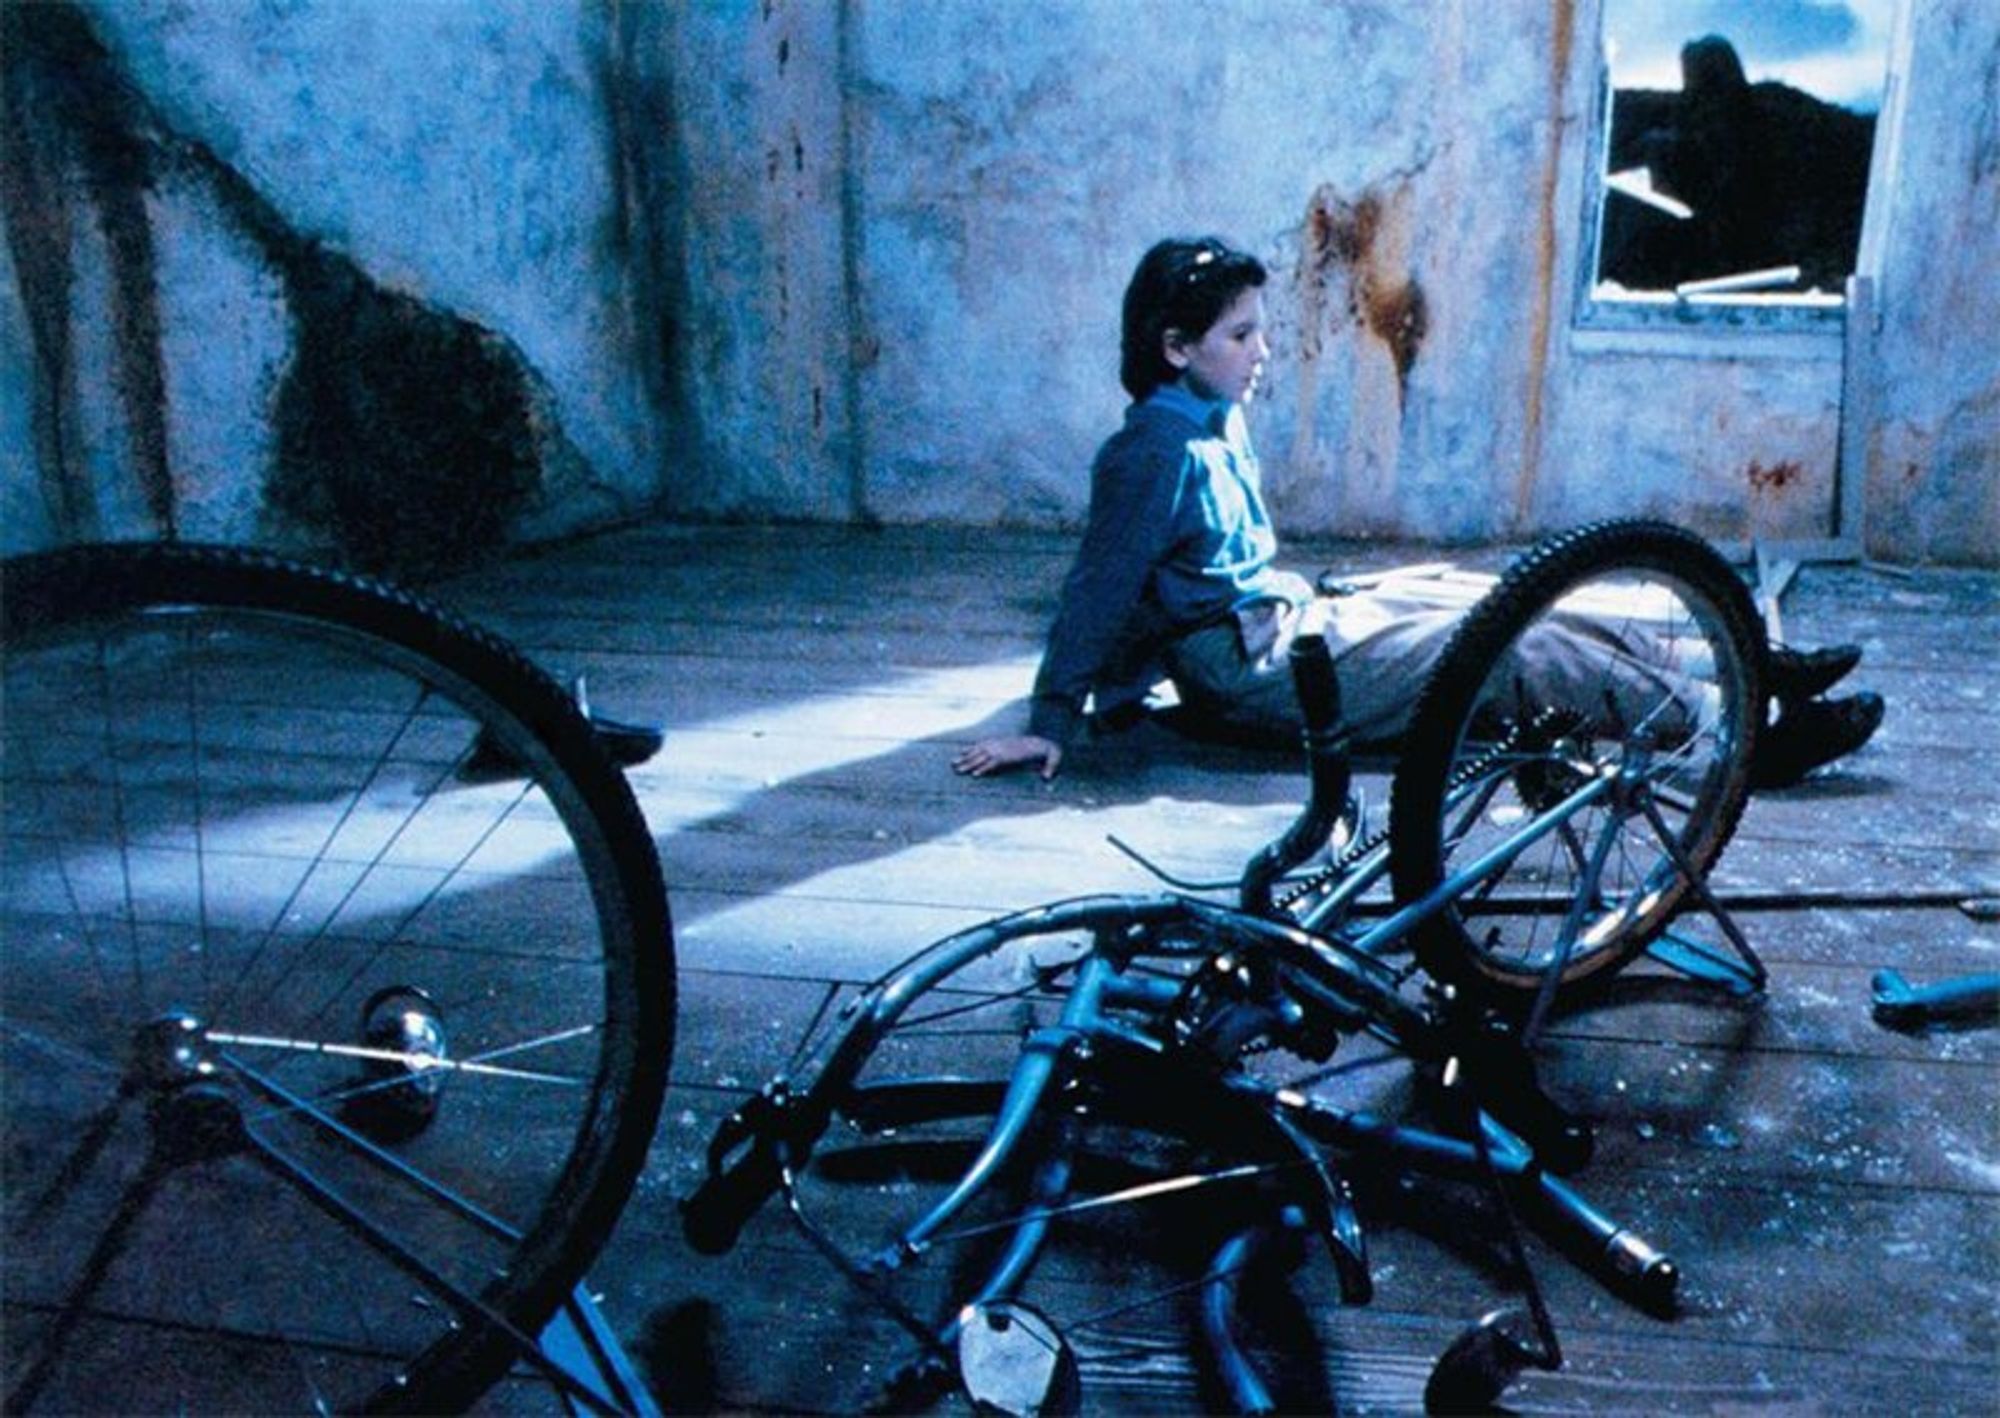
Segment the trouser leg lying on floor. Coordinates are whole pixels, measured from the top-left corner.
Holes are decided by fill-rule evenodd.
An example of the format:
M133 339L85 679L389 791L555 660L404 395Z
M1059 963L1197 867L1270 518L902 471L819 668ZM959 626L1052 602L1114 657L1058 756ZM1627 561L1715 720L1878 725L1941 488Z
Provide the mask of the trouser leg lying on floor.
M1491 680L1503 714L1554 703L1575 707L1603 726L1647 723L1665 740L1686 736L1704 713L1700 686L1677 667L1672 647L1637 625L1611 625L1585 615L1555 610L1520 636ZM1428 598L1420 588L1399 588L1336 599L1327 626L1340 678L1344 721L1362 744L1391 745L1402 735L1418 697L1464 611L1463 589ZM1188 707L1224 732L1281 744L1295 742L1303 726L1288 667L1289 623L1266 654L1251 656L1236 623L1227 622L1197 631L1177 641L1168 653L1168 669Z

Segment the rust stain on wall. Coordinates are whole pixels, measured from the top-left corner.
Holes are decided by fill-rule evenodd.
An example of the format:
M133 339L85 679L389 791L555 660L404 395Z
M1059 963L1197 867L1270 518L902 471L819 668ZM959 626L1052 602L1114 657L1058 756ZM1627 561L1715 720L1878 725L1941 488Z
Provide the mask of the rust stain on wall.
M1802 464L1795 460L1781 460L1768 465L1753 459L1746 469L1746 477L1750 487L1759 492L1781 492L1804 480L1804 469Z
M1564 135L1563 98L1572 60L1575 20L1573 0L1556 0L1551 13L1552 29L1548 78L1548 136L1537 210L1534 303L1529 339L1526 402L1522 457L1516 480L1513 514L1514 526L1525 525L1529 520L1542 446L1544 389L1548 373L1550 338L1553 317L1557 230L1556 200Z
M1408 377L1428 328L1427 304L1422 288L1412 279L1393 286L1368 286L1365 299L1368 326L1388 347L1397 370L1399 392L1406 396Z
M1301 316L1300 359L1308 362L1317 358L1335 320L1329 316L1336 280L1341 282L1338 319L1365 330L1387 348L1397 373L1399 402L1406 398L1408 379L1429 328L1428 304L1421 285L1385 251L1384 230L1392 211L1381 195L1370 191L1349 203L1324 186L1315 193L1307 210L1299 276Z
M1316 272L1322 277L1339 265L1356 266L1372 249L1381 225L1382 211L1380 200L1374 194L1365 194L1353 204L1342 201L1323 188L1316 193L1308 213L1309 231Z

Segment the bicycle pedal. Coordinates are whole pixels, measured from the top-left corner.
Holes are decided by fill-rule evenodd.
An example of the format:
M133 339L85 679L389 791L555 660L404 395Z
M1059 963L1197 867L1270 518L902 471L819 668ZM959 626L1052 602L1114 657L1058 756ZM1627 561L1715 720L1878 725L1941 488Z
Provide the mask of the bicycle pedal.
M957 1353L960 1384L978 1412L987 1414L1048 1415L1076 1413L1080 1399L1080 1371L1074 1351L1054 1324L1038 1310L1014 1301L969 1305L959 1318Z

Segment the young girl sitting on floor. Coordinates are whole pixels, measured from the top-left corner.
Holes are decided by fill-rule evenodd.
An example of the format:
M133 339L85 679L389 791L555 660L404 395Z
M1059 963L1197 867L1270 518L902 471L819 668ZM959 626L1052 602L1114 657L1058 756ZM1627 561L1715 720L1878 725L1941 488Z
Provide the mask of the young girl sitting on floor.
M1257 258L1212 238L1160 241L1138 263L1122 302L1121 381L1132 399L1123 427L1105 442L1094 461L1086 534L1064 586L1033 693L1026 733L982 739L954 757L955 771L976 777L1025 766L1053 779L1090 703L1099 722L1130 721L1163 671L1191 715L1228 737L1296 744L1303 724L1283 652L1312 587L1275 564L1277 545L1244 415L1269 355L1261 293L1268 273ZM1339 667L1345 723L1363 742L1393 743L1464 605L1461 597L1432 604L1405 582L1392 591L1363 593L1336 601L1328 631ZM1858 646L1808 651L1772 647L1767 673L1780 716L1760 738L1752 778L1756 787L1782 786L1857 748L1871 736L1884 714L1880 696L1820 697L1860 659ZM1560 678L1572 668L1603 665L1603 629L1552 627L1530 651L1529 675Z

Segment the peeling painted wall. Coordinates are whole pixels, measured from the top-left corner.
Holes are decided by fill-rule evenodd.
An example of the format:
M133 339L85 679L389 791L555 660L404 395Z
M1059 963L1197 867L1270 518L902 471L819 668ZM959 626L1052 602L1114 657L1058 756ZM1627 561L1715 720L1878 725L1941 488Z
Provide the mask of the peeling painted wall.
M675 77L675 104L666 129L654 136L673 148L672 180L654 189L683 298L675 317L679 378L689 419L673 438L693 456L668 459L664 505L683 514L845 521L861 511L850 400L855 362L866 357L851 315L842 57L848 23L841 5L719 0L701 5L662 7L664 62Z
M706 427L730 475L683 505L691 511L825 514L841 489L853 518L1067 526L1081 520L1091 450L1119 418L1115 310L1130 264L1155 236L1220 230L1266 257L1276 356L1254 422L1279 518L1290 532L1467 538L1526 534L1613 512L1669 515L1722 539L1825 540L1832 530L1844 371L1841 329L1603 337L1574 328L1598 57L1597 0L1395 3L1262 0L1250 7L1190 6L1140 17L1122 0L1063 5L881 0L692 7L682 20L679 73L708 73L704 108L680 129L704 188L685 220L706 279L687 282L693 325L731 325L741 341L707 366L726 415ZM1924 331L1950 308L1927 271L1945 267L1953 300L1991 301L1997 260L1990 133L2000 13L1973 0L1940 0L1914 9L1902 81L1913 98L1880 204L1946 239L1882 244L1879 355L1871 360L1877 430L1868 444L1868 551L1888 558L2000 559L2000 444L1989 435L2000 353ZM780 152L799 113L841 137L844 168L815 221L755 190L759 149ZM844 418L757 420L787 389L818 388L822 350L851 356ZM781 72L766 61L778 35L812 29L833 63ZM802 320L789 275L814 263L843 282ZM1905 446L1917 471L1892 490L1883 470ZM1977 94L1984 124L1944 116Z
M1722 537L1819 535L1833 499L1843 377L1840 333L1629 337L1574 327L1597 64L1598 0L1262 0L1238 7L955 0L614 0L148 6L81 0L6 8L6 158L0 165L0 536L8 549L91 535L179 535L303 544L399 570L451 565L500 544L644 514L1069 527L1082 518L1090 452L1118 420L1116 305L1133 261L1157 235L1222 231L1266 257L1277 355L1254 421L1276 509L1289 532L1465 539L1530 532L1610 512L1654 511ZM1868 550L1888 558L2000 561L2000 200L2000 11L1980 0L1934 0L1911 10L1900 116L1864 255L1877 277L1879 324L1863 343L1875 416L1863 439Z
M1896 195L1879 236L1879 320L1868 347L1876 398L1867 436L1866 511L1869 547L1882 555L2000 564L2000 8L1986 0L1942 0L1917 7L1893 182Z
M618 200L622 153L612 115L644 78L620 65L635 46L620 11L509 2L476 6L297 5L143 7L52 2L5 7L5 158L0 194L11 280L0 306L10 337L0 418L10 434L3 471L7 548L100 536L181 536L311 547L359 564L419 573L461 563L513 537L543 535L643 511L658 496L663 380L641 352L661 324L661 294L635 282L634 233Z
M1830 537L1840 427L1841 341L1838 328L1819 333L1763 336L1729 332L1673 334L1597 342L1570 332L1552 364L1549 440L1532 497L1536 523L1635 514L1666 515L1722 539L1803 542Z

